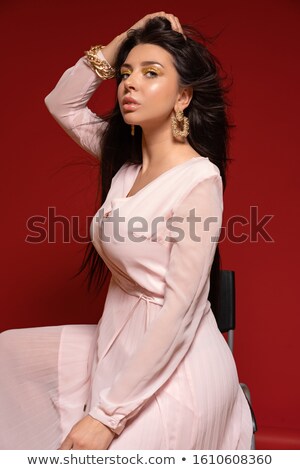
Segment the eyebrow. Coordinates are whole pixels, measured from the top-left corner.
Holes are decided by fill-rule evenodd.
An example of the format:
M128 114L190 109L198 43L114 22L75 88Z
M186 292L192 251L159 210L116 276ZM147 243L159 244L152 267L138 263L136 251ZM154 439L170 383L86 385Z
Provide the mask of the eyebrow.
M161 63L154 61L145 61L141 63L142 66L153 65L158 65L162 67L163 69L164 67ZM120 67L124 67L131 68L132 70L132 66L130 64L126 63L125 63Z

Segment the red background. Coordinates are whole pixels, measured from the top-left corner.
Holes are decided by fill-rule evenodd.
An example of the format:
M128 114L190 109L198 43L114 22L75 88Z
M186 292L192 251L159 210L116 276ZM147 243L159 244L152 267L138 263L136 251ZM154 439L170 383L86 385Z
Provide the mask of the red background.
M232 135L231 154L235 161L231 165L225 199L224 227L232 216L240 215L249 220L250 206L258 207L258 219L269 214L274 216L265 228L274 241L268 243L259 236L257 241L234 243L227 238L220 245L224 268L236 270L237 296L237 327L235 335L235 355L240 381L248 383L260 431L272 426L284 435L285 430L300 434L299 371L298 360L299 308L296 296L298 285L296 247L299 224L296 209L299 179L298 123L299 105L299 2L295 0L271 0L195 2L187 0L174 6L174 1L129 2L63 1L40 2L31 0L1 2L2 27L1 92L2 238L1 329L69 323L95 323L102 311L105 294L95 297L87 293L82 278L71 280L82 259L85 245L73 241L64 244L62 229L56 224L56 243L27 243L24 238L31 233L26 226L27 219L35 215L47 217L48 207L55 207L56 214L68 218L79 217L83 237L86 217L96 213L95 199L97 172L97 163L68 138L50 116L43 101L65 69L72 66L90 45L108 42L146 13L163 10L176 14L183 23L193 24L207 34L221 33L211 50L219 57L225 69L234 78L230 96L232 104L231 115L236 125ZM100 112L110 108L114 96L111 84L105 83L101 94L93 98L93 110ZM237 225L235 234L250 233L250 227ZM278 448L289 445L279 441Z

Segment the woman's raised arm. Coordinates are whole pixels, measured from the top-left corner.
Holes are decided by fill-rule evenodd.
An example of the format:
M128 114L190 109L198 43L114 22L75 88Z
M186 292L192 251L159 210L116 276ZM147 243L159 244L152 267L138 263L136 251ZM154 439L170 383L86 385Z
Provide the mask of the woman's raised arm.
M87 104L92 95L101 83L101 79L93 72L85 62L85 58L81 58L74 66L65 71L55 87L45 98L45 103L49 111L55 119L71 138L84 149L98 158L100 158L100 144L101 136L107 124L88 108Z
M84 149L93 155L100 159L100 145L101 137L106 126L106 122L102 120L94 113L89 109L87 105L91 97L102 81L90 67L83 56L74 66L66 70L55 87L45 98L45 103L49 111L55 119L71 138ZM106 60L113 65L118 48L124 38L126 33L121 34L123 35L118 36L105 47L105 53L98 52L99 58Z

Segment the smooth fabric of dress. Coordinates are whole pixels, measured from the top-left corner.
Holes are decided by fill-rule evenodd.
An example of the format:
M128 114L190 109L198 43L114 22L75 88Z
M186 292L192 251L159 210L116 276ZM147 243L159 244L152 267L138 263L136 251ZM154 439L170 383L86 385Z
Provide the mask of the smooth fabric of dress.
M126 162L114 176L107 198L92 220L90 232L95 247L112 274L102 317L98 325L74 325L13 330L2 333L0 339L1 411L0 449L56 449L75 423L87 413L115 430L116 436L108 449L251 449L252 423L249 406L240 386L235 363L229 347L218 328L208 300L210 271L221 227L223 210L222 181L218 168L205 157L196 156L166 171L132 196L128 196L142 165ZM46 103L53 116L73 139L94 156L98 156L100 139L106 124L87 107L88 100L102 82L82 59L64 73L57 85L46 99Z

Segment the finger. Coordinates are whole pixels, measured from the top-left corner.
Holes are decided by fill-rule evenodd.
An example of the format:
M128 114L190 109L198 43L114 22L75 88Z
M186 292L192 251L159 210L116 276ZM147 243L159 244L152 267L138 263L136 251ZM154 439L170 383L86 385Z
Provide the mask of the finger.
M175 25L176 23L177 31L182 34L183 34L183 32L182 27L178 18L179 17L174 17Z
M63 442L58 450L69 450L73 448L73 442L71 438L67 436L65 440Z
M177 26L175 21L174 19L174 15L170 14L166 14L165 17L170 21L172 28L172 29L176 31L177 30Z
M178 17L176 17L172 14L166 14L167 19L171 22L171 25L173 30L178 32L182 34L183 34L183 31L180 23Z
M146 15L149 16L150 19L152 19L156 17L162 17L166 16L166 13L163 11L159 12L157 12L152 14Z

